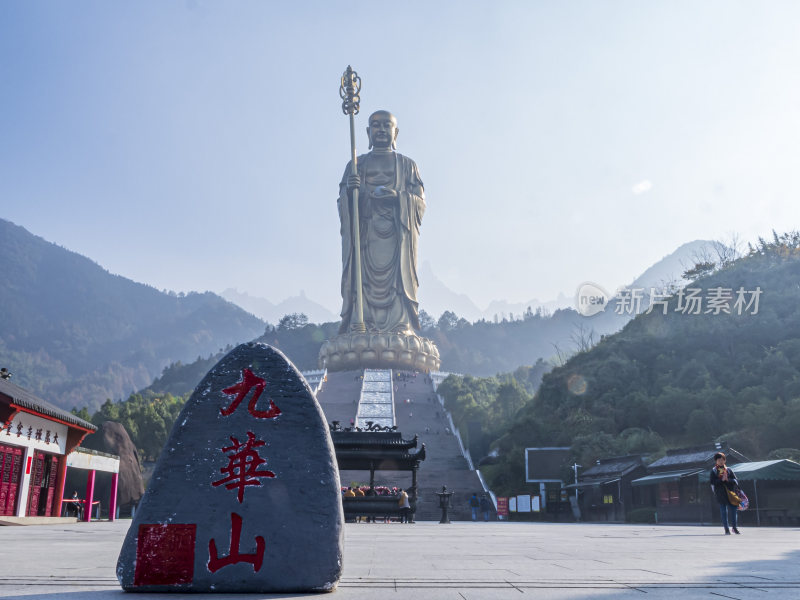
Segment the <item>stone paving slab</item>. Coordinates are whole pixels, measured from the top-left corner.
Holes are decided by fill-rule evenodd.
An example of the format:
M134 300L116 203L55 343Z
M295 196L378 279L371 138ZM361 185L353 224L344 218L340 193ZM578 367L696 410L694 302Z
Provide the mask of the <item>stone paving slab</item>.
M522 595L541 600L572 600L616 598L735 600L800 599L800 528L744 528L741 536L723 536L721 527L510 523L455 523L450 525L422 522L414 524L346 524L344 575L331 600L355 600L383 598L439 600L519 600ZM27 527L0 527L0 597L30 600L122 600L125 594L118 585L114 570L119 550L130 520L113 523L103 522ZM215 594L209 598L255 599L325 597L318 594L266 595L238 594ZM196 600L203 594L147 594L141 599Z

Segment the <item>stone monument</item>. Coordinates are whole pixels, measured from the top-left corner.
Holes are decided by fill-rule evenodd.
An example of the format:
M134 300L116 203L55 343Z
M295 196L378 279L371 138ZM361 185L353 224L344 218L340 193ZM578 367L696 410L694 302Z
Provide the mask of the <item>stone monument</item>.
M343 112L350 116L351 157L339 186L338 208L340 217L342 242L342 321L338 336L323 343L319 357L320 365L333 371L367 368L403 368L427 371L438 370L440 363L438 350L433 342L419 335L417 252L420 225L425 208L424 187L415 161L396 151L397 119L389 111L379 110L370 116L367 129L370 153L356 157L353 116L359 111L360 78L349 66L342 79L340 94L343 100Z
M321 410L304 379L282 353L266 345L250 343L238 346L221 360L199 384L178 417L127 534L117 563L117 576L124 590L142 592L224 592L285 593L333 591L342 571L343 518L338 470L330 434Z

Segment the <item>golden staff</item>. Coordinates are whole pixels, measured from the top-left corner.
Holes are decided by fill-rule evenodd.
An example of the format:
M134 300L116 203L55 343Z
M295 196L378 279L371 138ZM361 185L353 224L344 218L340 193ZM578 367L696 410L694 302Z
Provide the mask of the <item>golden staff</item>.
M341 79L340 94L344 114L349 115L351 151L351 175L358 175L355 139L354 115L359 113L361 79L349 64ZM352 192L352 234L354 246L356 302L355 311L355 318L351 317L351 330L358 332L366 332L363 316L363 305L360 236L359 215L358 201L359 189L355 188Z

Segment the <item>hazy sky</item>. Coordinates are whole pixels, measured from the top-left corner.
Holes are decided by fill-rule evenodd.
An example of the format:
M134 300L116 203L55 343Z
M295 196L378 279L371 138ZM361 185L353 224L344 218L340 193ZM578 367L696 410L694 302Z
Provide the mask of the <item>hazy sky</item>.
M92 258L108 270L162 289L216 291L231 287L277 301L302 290L338 313L341 255L336 195L349 150L348 124L338 97L339 77L350 63L363 78L362 111L356 122L358 152L366 152L366 117L377 108L391 109L399 119L399 151L417 160L429 205L421 229L420 256L451 289L467 294L483 308L493 298L547 300L590 279L613 290L689 239L721 239L736 231L746 240L799 227L800 215L800 2L673 1L419 2L52 1L4 0L0 10L0 215L51 241Z

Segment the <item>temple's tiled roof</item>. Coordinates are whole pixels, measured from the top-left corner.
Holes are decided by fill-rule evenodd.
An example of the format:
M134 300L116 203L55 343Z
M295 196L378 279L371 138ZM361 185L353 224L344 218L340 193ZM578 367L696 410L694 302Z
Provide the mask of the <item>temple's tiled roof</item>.
M5 379L0 378L0 394L10 397L12 402L22 407L66 422L95 432L97 429L94 425L54 405L39 398L30 392Z

